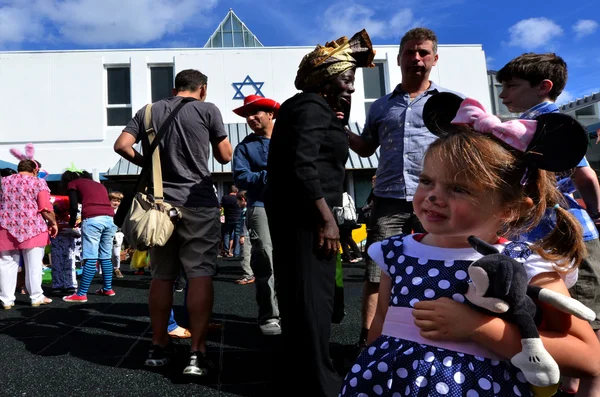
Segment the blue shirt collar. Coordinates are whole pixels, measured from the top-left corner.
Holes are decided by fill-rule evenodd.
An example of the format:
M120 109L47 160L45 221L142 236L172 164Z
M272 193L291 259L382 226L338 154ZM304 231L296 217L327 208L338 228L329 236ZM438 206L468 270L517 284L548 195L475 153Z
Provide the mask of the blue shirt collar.
M431 81L430 82L430 87L422 94L420 95L435 93L440 92L439 87L435 82ZM401 84L398 84L393 91L388 99L390 99L397 95L402 95L408 94L402 89Z
M547 101L539 104L531 108L522 114L519 118L522 119L527 119L531 120L537 117L542 114L551 113L558 113L559 109L554 102Z

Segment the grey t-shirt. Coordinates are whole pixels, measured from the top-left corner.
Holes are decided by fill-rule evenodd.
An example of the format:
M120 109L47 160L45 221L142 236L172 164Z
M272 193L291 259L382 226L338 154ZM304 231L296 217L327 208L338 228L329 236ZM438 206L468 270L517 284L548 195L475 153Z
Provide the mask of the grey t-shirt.
M162 139L159 145L164 195L166 201L173 205L187 207L218 207L218 200L214 193L214 186L208 166L210 147L210 143L218 143L227 136L220 111L214 104L200 101L193 101L183 106ZM175 96L155 102L152 107L152 120L153 128L157 132L170 113L181 101L182 97ZM136 141L140 141L145 133L144 119L145 105L127 125L124 130L136 137Z

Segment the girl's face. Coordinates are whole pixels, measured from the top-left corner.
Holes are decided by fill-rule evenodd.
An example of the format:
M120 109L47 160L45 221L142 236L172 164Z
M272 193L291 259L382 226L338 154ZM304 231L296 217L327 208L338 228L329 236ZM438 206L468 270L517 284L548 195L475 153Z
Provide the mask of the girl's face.
M428 244L448 248L457 248L470 247L467 238L472 235L493 244L497 242L497 233L502 225L504 210L500 204L499 195L495 192L484 189L471 182L454 175L448 175L447 168L439 158L432 158L428 156L425 160L418 187L413 200L414 211L421 222L425 230L429 233Z

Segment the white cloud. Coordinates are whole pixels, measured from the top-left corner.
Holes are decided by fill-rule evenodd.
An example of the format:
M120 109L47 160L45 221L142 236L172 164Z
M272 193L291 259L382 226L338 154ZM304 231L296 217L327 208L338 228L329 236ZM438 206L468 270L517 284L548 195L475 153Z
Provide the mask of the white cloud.
M84 45L109 45L122 44L131 45L142 44L159 39L170 33L179 31L191 23L201 23L204 19L200 16L203 12L211 9L217 4L218 0L145 0L35 0L31 1L17 0L9 0L5 6L0 6L0 44L40 41L59 40Z
M493 63L495 60L495 58L490 56L486 56L486 65L488 69L492 67Z
M593 34L597 30L598 26L598 22L591 20L579 20L573 26L573 30L575 33L577 39Z
M336 38L343 36L350 36L364 28L369 34L373 38L377 37L381 38L400 37L408 30L421 24L422 20L416 19L411 9L408 8L397 11L388 18L376 18L376 12L371 8L358 4L350 4L346 3L337 3L330 6L325 10L323 17L324 22L323 27Z
M558 105L567 103L573 101L575 98L575 96L568 91L567 90L563 90L562 92L555 101Z
M542 18L533 18L522 20L509 28L510 40L508 45L519 47L530 50L545 46L563 34L563 29L556 23L549 19L541 17Z

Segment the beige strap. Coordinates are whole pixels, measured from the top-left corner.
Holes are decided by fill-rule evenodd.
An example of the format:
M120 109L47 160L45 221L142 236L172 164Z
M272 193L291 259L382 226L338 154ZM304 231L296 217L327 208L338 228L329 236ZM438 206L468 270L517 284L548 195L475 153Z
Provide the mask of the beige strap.
M154 151L152 155L152 168L153 176L154 198L155 203L163 203L163 192L162 173L160 159L159 146ZM151 112L152 104L147 104L145 110L145 121L146 133L148 138L151 145L156 135L154 128L152 127L152 123Z

